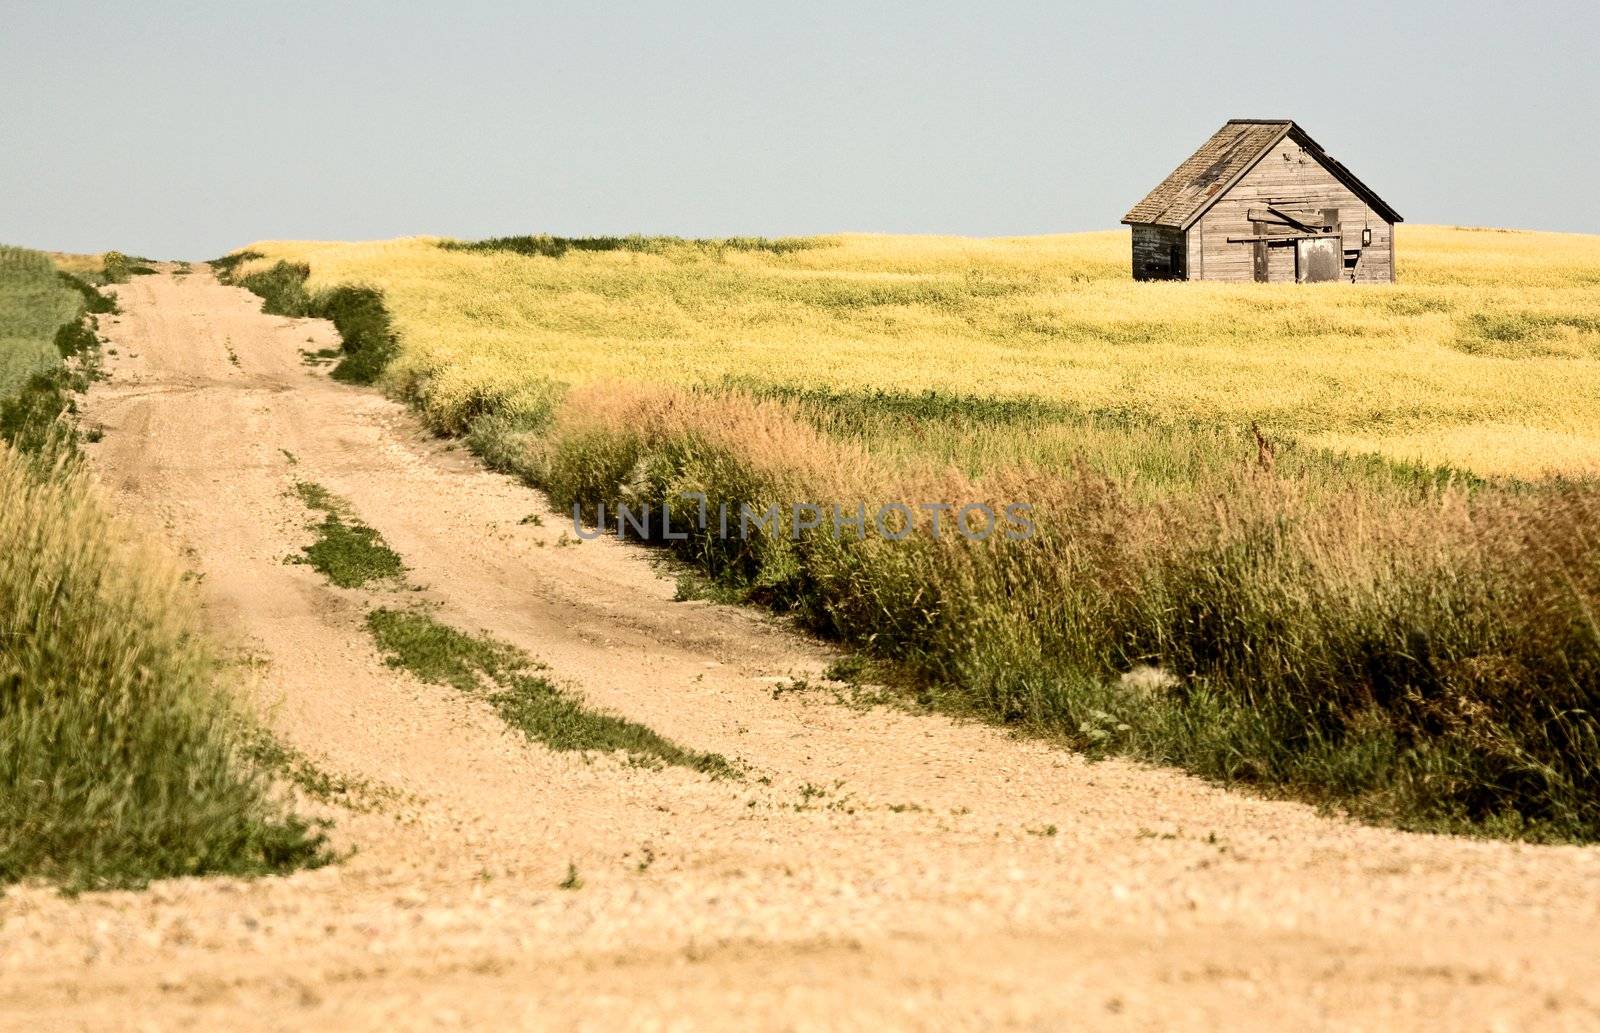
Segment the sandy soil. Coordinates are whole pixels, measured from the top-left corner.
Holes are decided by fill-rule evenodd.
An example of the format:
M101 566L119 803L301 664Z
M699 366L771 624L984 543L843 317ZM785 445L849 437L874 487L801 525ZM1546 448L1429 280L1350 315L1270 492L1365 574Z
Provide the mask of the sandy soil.
M1173 772L1080 757L985 726L840 705L824 693L773 693L781 678L821 671L826 649L751 611L678 602L643 550L609 541L558 546L571 527L537 493L481 469L450 444L424 437L401 406L302 364L301 351L335 344L328 324L260 315L256 298L196 273L141 277L117 290L125 315L106 320L112 378L91 391L84 418L106 429L92 453L107 490L125 510L188 552L220 634L256 661L256 691L282 735L329 771L366 778L403 794L373 813L336 813L338 842L355 853L336 867L260 881L186 880L68 900L43 887L12 888L0 902L0 1029L847 1028L1378 1029L1600 1028L1600 852L1417 836L1355 826L1298 806L1225 792ZM384 667L360 623L368 607L400 596L332 588L308 568L283 562L309 540L307 512L285 492L300 477L337 491L405 557L416 592L451 623L516 641L587 697L695 748L719 751L749 766L739 783L548 751L508 732L483 704ZM558 889L572 863L584 886Z

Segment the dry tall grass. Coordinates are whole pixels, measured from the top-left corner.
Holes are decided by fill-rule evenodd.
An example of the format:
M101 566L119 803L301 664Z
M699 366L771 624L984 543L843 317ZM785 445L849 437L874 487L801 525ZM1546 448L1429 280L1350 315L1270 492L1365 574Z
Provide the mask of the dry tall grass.
M1549 838L1594 838L1600 830L1600 495L1594 485L1560 485L1537 491L1479 490L1285 455L1267 468L1246 441L1212 437L1210 458L1186 468L1188 481L1153 492L1136 477L1109 477L1086 462L1072 475L1017 466L975 480L955 469L881 462L856 444L820 434L803 406L748 397L610 385L574 390L545 429L506 448L514 466L593 521L602 503L671 508L671 526L691 537L672 546L725 585L797 615L817 629L894 662L927 700L1065 735L1085 748L1132 753L1227 780L1286 787L1399 825ZM931 514L918 513L919 533L901 542L824 526L799 532L794 523L727 536L697 524L698 497L759 512L798 501L872 510L882 503L1030 503L1037 533L1026 541L931 534ZM1151 667L1162 673L1152 681L1128 675Z
M207 649L180 573L161 555L136 545L94 496L89 479L65 461L53 465L0 446L0 882L38 875L76 886L127 885L158 877L219 872L246 874L280 870L320 859L319 837L272 800L268 778L245 755L248 727L217 680L217 660Z

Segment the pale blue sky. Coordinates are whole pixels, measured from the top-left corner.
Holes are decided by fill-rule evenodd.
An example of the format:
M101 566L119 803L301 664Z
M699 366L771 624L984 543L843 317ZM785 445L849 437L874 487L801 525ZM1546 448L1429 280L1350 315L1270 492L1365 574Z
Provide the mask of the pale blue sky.
M1292 117L1412 221L1600 232L1593 187L1600 164L1600 7L1591 3L1091 4L650 3L545 5L454 0L430 10L393 2L0 3L0 241L71 250L114 248L161 257L207 258L260 237L371 238L422 232L470 237L518 233L796 234L848 230L994 235L1113 228L1124 211L1227 117Z

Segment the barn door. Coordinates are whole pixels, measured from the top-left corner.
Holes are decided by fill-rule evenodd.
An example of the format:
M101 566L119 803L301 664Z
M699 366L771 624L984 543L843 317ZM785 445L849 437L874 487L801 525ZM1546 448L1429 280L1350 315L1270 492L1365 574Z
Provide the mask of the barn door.
M1311 237L1297 239L1296 244L1296 280L1303 283L1330 282L1340 279L1343 261L1342 250L1339 237Z

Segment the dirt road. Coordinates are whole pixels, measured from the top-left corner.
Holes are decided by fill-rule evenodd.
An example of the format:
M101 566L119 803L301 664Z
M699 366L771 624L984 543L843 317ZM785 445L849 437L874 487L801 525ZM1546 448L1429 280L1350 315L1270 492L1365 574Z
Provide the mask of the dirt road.
M356 852L338 866L263 881L187 880L69 900L37 886L11 889L0 902L0 1027L22 1029L772 1028L1497 1029L1600 1027L1600 850L1483 843L1372 830L1124 762L1097 763L984 726L836 703L824 693L773 693L779 679L821 671L825 650L750 611L679 602L641 549L608 541L558 546L571 527L540 496L420 433L401 406L304 364L301 353L336 344L328 324L260 315L256 298L199 272L141 277L117 289L124 315L106 320L111 380L92 389L84 418L106 428L93 460L118 504L188 553L220 635L253 660L256 692L282 737L329 770L396 790L372 813L336 813L338 843ZM333 588L308 567L283 562L309 541L306 509L286 491L301 478L339 493L404 556L415 592L450 623L517 642L575 690L694 749L718 751L748 767L741 782L548 751L505 729L487 705L383 666L361 619L395 594ZM558 888L572 865L583 886Z

